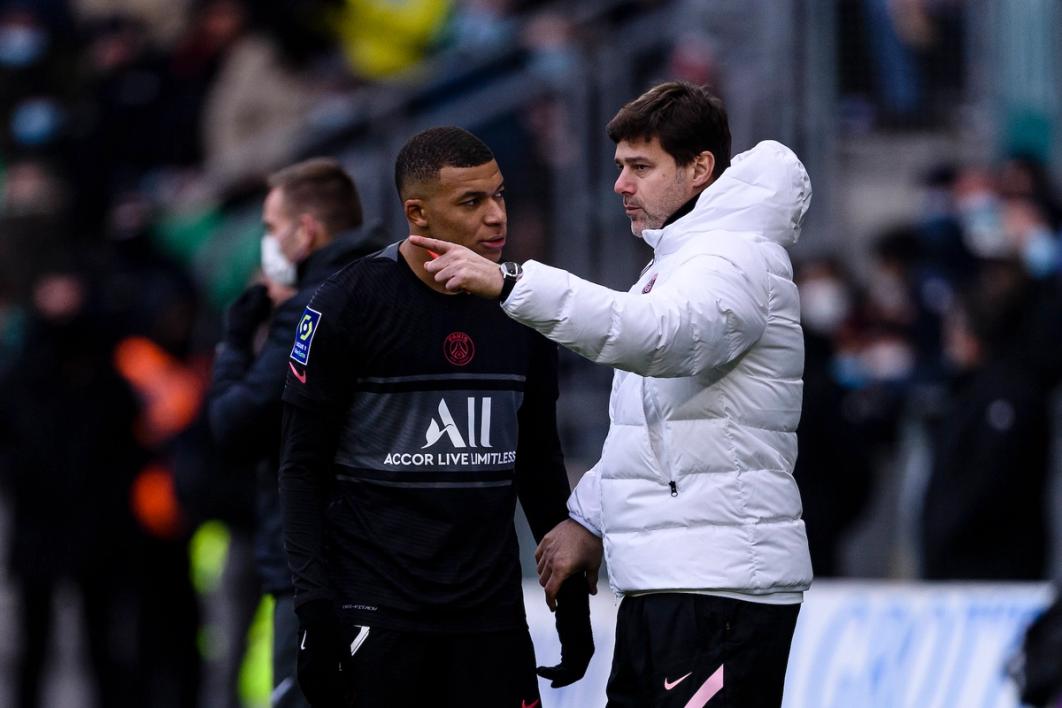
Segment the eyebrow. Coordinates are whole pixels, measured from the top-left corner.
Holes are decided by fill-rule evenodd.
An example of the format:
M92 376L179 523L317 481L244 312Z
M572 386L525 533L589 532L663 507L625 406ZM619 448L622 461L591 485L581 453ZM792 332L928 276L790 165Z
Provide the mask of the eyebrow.
M636 162L640 162L654 164L653 160L644 155L635 154L635 155L628 156L621 158L615 158L615 164L628 164Z
M491 192L488 192L484 190L468 190L460 194L457 198L458 203L473 197L485 197L504 190L505 186L503 181L496 189Z

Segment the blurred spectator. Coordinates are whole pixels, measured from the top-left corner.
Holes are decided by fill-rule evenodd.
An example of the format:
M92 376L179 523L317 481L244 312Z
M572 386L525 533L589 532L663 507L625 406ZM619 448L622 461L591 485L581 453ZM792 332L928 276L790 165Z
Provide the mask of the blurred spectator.
M1005 159L999 170L999 186L1001 194L1005 197L1022 198L1032 201L1041 210L1050 228L1056 231L1062 227L1062 205L1051 184L1046 165L1037 157L1027 154L1014 154Z
M281 411L281 398L288 369L288 358L303 311L318 286L329 276L359 256L378 250L386 244L381 230L363 225L362 207L353 181L336 160L316 159L295 164L273 175L261 216L267 232L262 240L262 264L267 283L252 284L228 309L225 334L217 350L209 409L210 426L220 449L233 461L253 464L257 469L256 559L263 591L274 595L273 707L306 706L295 680L296 624L291 576L283 546L278 489Z
M203 157L203 135L201 119L207 95L217 76L228 52L244 33L248 21L246 8L242 0L197 0L187 27L168 56L163 94L165 107L158 130L159 138L164 136L162 160L167 165L191 166L201 164Z
M954 115L954 108L964 81L966 24L964 0L842 0L838 3L839 29L840 89L845 98L842 105L850 126L862 132L874 127L893 129L921 128L940 124Z
M438 46L453 5L452 0L406 0L402 2L387 0L344 0L336 20L335 29L350 66L355 75L368 80L378 80L396 76L413 68Z
M150 234L155 212L145 196L135 191L116 196L107 220L106 241L96 251L100 267L106 274L105 301L110 317L121 323L126 334L146 337L174 357L186 362L193 354L193 333L199 314L200 299L196 284L180 264L160 251Z
M923 572L927 579L1043 579L1046 569L1047 522L1045 505L1048 470L1049 432L1046 389L1025 361L1026 343L1022 336L1023 313L1029 306L1027 284L1017 265L1002 263L986 268L976 290L963 297L945 323L945 353L954 370L951 403L935 426L931 475L923 507Z
M185 27L189 9L198 0L68 0L81 22L90 24L98 20L118 16L130 18L147 29L152 42L162 46L171 45Z
M267 35L255 33L243 36L230 50L208 95L201 118L204 141L205 168L212 182L222 186L248 183L289 160L298 146L303 124L315 97L321 97L322 85L303 67L292 65Z
M142 707L135 603L138 567L134 560L139 539L128 503L130 486L144 455L132 432L139 408L133 393L110 362L114 339L97 307L86 274L75 271L52 272L36 280L25 340L2 385L5 394L0 400L0 469L14 505L13 525L9 531L11 572L20 597L16 703L19 708L41 707L43 673L51 635L54 602L59 584L71 581L80 593L96 705L102 707Z
M41 9L32 4L14 3L0 6L0 86L4 87L0 95L0 155L59 155L65 129L71 119L67 105L76 86L69 80L74 73L76 58L69 45L60 41Z
M84 87L77 109L79 116L72 138L74 143L69 162L70 175L75 186L77 223L84 233L96 239L102 232L113 195L134 187L143 175L162 161L168 139L158 131L164 114L165 57L153 44L143 23L125 16L113 15L86 27L87 41L85 60L82 67Z
M453 14L446 29L448 45L457 51L476 57L501 49L511 41L518 31L519 25L513 14L513 0L459 0L454 3Z
M853 398L859 394L847 390L834 378L836 348L845 327L850 327L855 303L854 289L837 264L829 259L805 263L798 271L797 283L800 291L801 313L805 344L804 399L798 434L800 449L794 473L803 501L803 512L815 574L821 577L841 575L839 553L844 534L861 515L868 504L873 479L872 448L863 428L862 411Z

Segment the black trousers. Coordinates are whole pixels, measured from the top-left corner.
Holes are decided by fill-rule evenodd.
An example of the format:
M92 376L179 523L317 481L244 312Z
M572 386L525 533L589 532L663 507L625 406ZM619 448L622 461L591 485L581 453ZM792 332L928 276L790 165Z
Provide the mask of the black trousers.
M426 705L435 708L541 708L532 642L527 629L463 634L436 634L403 632L373 627L364 628L355 626L350 629L353 657L342 668L355 696L354 708L419 708Z
M663 593L624 598L619 608L612 670L607 687L608 708L778 708L781 704L790 647L800 605L770 605L696 594Z

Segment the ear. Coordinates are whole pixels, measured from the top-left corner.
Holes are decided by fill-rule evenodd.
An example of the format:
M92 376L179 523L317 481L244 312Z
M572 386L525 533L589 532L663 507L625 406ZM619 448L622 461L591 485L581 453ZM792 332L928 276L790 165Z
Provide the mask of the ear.
M715 164L715 158L713 153L709 151L703 151L695 156L692 165L692 186L698 189L702 189L711 183Z
M426 211L424 201L420 198L408 198L403 203L403 209L408 222L412 226L425 231L426 234L429 226L429 222Z
M295 234L300 250L304 250L308 255L323 239L323 225L312 215L308 213L302 213L299 217L299 228Z

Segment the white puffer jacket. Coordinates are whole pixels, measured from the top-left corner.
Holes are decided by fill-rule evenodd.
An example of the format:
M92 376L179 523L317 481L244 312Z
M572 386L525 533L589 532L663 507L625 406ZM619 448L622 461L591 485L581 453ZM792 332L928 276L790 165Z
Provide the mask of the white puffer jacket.
M808 589L812 574L799 493L792 474L797 452L796 429L801 411L803 355L798 296L786 247L795 244L812 193L803 165L789 149L776 142L765 142L734 158L731 167L701 194L692 211L661 230L646 230L642 237L655 249L654 260L627 294L611 290L534 261L524 264L524 275L503 305L510 316L593 361L616 367L610 402L611 425L599 462L584 476L569 500L570 515L603 539L611 585L616 592L682 590L748 594L795 593Z

